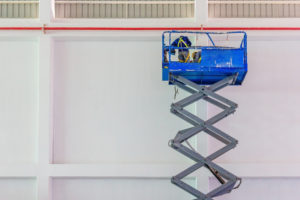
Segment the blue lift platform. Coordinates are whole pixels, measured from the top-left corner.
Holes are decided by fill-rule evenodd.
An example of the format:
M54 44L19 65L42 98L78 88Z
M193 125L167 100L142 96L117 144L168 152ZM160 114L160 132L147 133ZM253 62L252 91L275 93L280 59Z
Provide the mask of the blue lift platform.
M213 125L229 115L234 113L238 105L234 102L216 93L218 91L227 86L234 85L241 85L247 73L247 36L245 32L228 32L224 33L206 32L172 31L163 32L162 41L162 69L163 81L168 81L169 85L174 85L190 93L191 95L172 104L170 112L192 125L190 128L178 131L174 139L170 140L169 146L194 161L194 164L173 177L171 182L192 195L198 200L211 200L215 197L226 194L239 187L242 179L213 162L214 160L233 148L237 145L238 141ZM184 178L203 167L207 168L219 182L219 186L206 194L183 181ZM223 147L206 157L202 155L189 143L189 139L200 133L205 133L223 143ZM187 106L200 100L203 100L220 108L222 111L207 120L204 120L187 110Z
M163 58L162 62L163 80L168 82L170 73L187 78L187 79L202 85L207 85L212 84L227 77L228 75L238 74L235 85L240 85L243 81L247 72L247 37L246 33L241 31L221 33L215 32L200 32L178 31L168 31L163 33L162 40L162 44ZM205 36L210 44L206 46L197 44L193 44L188 47L184 46L172 46L172 42L179 37L185 35L191 35L191 37L198 37ZM170 52L179 51L179 50L201 51L201 62L179 62ZM219 36L224 35L225 37L232 36L242 36L239 45L235 47L217 45L217 42L213 40L213 36Z

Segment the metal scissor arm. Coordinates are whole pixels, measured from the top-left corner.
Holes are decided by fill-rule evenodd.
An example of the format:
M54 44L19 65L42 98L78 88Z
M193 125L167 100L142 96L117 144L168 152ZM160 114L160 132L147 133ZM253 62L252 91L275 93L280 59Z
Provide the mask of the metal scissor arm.
M241 179L223 168L212 162L215 159L232 149L237 145L238 141L224 132L213 126L217 122L231 114L234 113L238 105L234 102L222 96L215 93L217 91L229 85L233 85L236 79L237 75L228 76L228 77L210 86L205 86L199 85L183 77L177 76L170 74L170 83L171 83L188 92L192 94L191 95L171 105L171 113L191 124L193 127L179 131L173 140L170 141L169 145L174 149L196 162L195 164L181 172L172 178L172 182L176 185L194 196L199 200L212 200L213 197L219 196L232 191L235 187L237 181L241 181ZM182 179L199 169L199 168L203 167L207 168L217 179L222 185L206 194L183 182ZM201 132L204 132L225 144L225 146L210 155L206 157L203 156L191 147L188 147L182 144L192 137ZM224 110L206 121L187 111L185 107L202 99Z

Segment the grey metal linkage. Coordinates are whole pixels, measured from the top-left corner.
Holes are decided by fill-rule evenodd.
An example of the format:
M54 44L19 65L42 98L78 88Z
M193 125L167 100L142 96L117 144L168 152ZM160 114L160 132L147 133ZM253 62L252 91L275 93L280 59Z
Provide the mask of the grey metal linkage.
M232 149L237 145L238 141L224 132L213 126L213 124L234 113L238 105L232 101L217 94L215 92L235 82L237 75L229 76L214 84L209 86L203 86L195 83L180 76L177 76L170 74L170 83L171 83L188 92L192 94L191 95L171 105L171 113L172 113L189 123L193 125L193 127L179 131L174 139L170 140L169 146L196 162L195 164L173 177L171 182L196 197L196 200L212 200L212 198L228 193L239 186L241 179L214 163L212 161L223 154ZM202 167L207 168L217 179L221 184L220 186L206 194L203 193L182 181L182 179ZM207 157L204 157L189 145L189 147L184 146L182 142L188 142L187 140L201 132L204 132L225 144L225 146ZM206 121L187 111L185 107L202 99L224 110ZM235 185L239 182L238 186Z

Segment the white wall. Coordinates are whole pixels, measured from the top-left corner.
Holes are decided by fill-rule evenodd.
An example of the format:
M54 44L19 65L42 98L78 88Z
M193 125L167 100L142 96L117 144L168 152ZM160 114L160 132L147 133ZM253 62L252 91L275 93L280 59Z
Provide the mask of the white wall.
M161 71L159 67L161 60L160 50L161 42L156 40L126 41L120 39L108 38L97 40L86 41L76 39L67 41L59 40L54 42L54 163L154 163L158 164L179 163L185 162L184 158L180 157L167 146L167 142L181 127L185 127L185 123L168 114L174 91L161 81Z
M257 162L262 163L273 163L298 162L300 161L298 144L297 140L300 127L299 121L300 117L300 111L299 77L298 73L299 69L298 62L298 50L300 47L300 41L284 41L280 40L270 41L251 41L250 39L248 48L249 60L249 72L242 87L231 87L221 93L229 97L238 102L239 106L236 113L230 118L220 122L218 126L230 133L239 139L239 147L235 150L219 159L218 161L224 163L253 163Z
M274 200L281 200L287 198L299 199L299 194L300 178L266 178L268 179L262 178L248 178L243 180L243 185L239 189L229 194L216 198L216 200L236 200L240 199L249 200L255 199ZM211 180L210 185L212 188L217 184L215 180Z
M8 40L4 38L0 40L1 69L0 78L0 88L1 92L0 105L0 144L1 148L0 155L1 158L0 163L34 163L36 159L35 151L36 147L37 127L37 94L36 90L37 86L37 75L38 51L37 40L31 39Z
M31 200L36 199L36 180L31 178L1 178L0 181L0 186L1 188L0 193L0 197L1 199L18 200L22 199L25 200Z
M67 199L78 200L86 199L95 200L100 198L107 199L140 199L151 200L155 198L159 200L170 199L192 199L193 197L171 185L168 179L97 179L54 179L53 184L54 182L53 192L54 190L54 200L63 200ZM195 182L192 178L186 181L188 183L195 186Z
M37 162L38 112L38 96L37 92L38 84L38 47L36 38L0 38L0 53L1 57L0 74L0 89L1 93L0 102L0 164L1 168L0 189L0 199L7 199L16 200L18 199L31 200L36 198L36 181L34 177L23 177L22 168L29 165L32 166ZM15 177L18 173L21 177L9 178L5 176ZM13 174L5 173L10 170ZM14 166L18 166L16 169Z
M285 195L297 200L300 196L296 189L299 188L299 164L299 142L298 144L300 126L299 122L300 118L300 108L299 103L300 97L299 88L300 84L299 79L298 50L300 47L300 42L294 36L290 36L285 39L273 37L270 38L263 36L252 39L250 35L248 46L249 71L243 85L244 86L228 88L219 93L224 95L238 103L239 107L234 115L217 124L218 127L230 134L239 140L238 147L216 160L218 163L245 177L240 190L224 197L224 199L283 199ZM208 104L208 114L209 116L216 112L215 108ZM216 144L212 139L209 143L210 151L215 148ZM216 181L211 179L211 187L216 186ZM294 178L281 178L286 176ZM268 177L266 179L258 177Z
M161 53L160 32L116 32L78 33L70 32L58 33L52 32L41 36L35 33L30 33L26 36L1 35L0 50L2 63L1 67L0 120L1 153L0 168L0 198L6 199L75 200L107 198L118 199L122 196L126 199L193 199L171 184L169 178L190 164L191 162L167 146L168 140L174 136L178 130L188 126L169 113L169 107L173 99L173 88L161 81ZM297 141L299 129L299 98L298 63L299 36L295 33L249 32L249 72L243 86L227 88L221 93L238 103L239 107L234 115L217 124L219 128L231 134L239 140L238 147L216 161L245 179L240 190L218 199L282 199L284 195L296 199L300 198L295 189L299 186L299 150ZM191 184L199 188L213 187L216 183L212 178L209 182L197 175L187 180ZM212 106L200 105L189 108L197 114L208 112L208 117L216 111ZM198 139L198 148L212 150L216 145L212 140ZM181 96L187 95L180 91Z
M2 69L1 118L1 147L0 182L3 186L0 190L0 197L7 199L67 199L82 198L98 199L100 194L108 197L115 188L115 195L109 198L118 199L124 195L131 199L147 196L150 200L155 194L157 198L188 199L193 198L170 184L170 177L186 167L191 161L173 151L167 144L179 129L188 126L169 113L170 104L173 99L173 89L161 81L161 50L160 37L142 38L138 40L110 37L71 37L67 40L63 37L51 38L45 35L39 39L6 37L1 40ZM196 178L189 178L188 182L196 187ZM181 91L179 98L187 95ZM195 113L195 105L190 109ZM95 192L90 192L94 187Z

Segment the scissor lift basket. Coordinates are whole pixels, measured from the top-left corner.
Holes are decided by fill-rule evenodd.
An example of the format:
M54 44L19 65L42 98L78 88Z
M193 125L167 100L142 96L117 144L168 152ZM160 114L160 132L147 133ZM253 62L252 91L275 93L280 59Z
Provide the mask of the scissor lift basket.
M163 81L169 81L169 74L171 73L174 75L183 77L198 84L205 85L209 85L221 80L231 75L238 75L233 85L240 85L243 81L247 72L247 37L246 33L241 31L221 33L215 32L201 32L179 31L167 31L163 33L162 40L162 54L163 52L162 61L162 65ZM170 52L177 52L181 50L187 50L191 53L194 52L201 51L201 63L189 61L185 62L179 62L176 56L171 54ZM187 34L190 39L192 44L188 47L172 46L173 41L180 36L186 36ZM217 38L220 37L227 38L227 40L219 45ZM206 44L198 44L198 38L202 38L202 42L206 40ZM229 41L227 41L233 39L233 42L238 43L235 47L231 45Z

